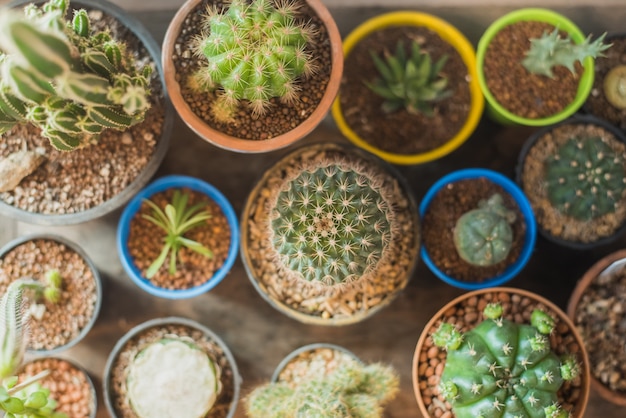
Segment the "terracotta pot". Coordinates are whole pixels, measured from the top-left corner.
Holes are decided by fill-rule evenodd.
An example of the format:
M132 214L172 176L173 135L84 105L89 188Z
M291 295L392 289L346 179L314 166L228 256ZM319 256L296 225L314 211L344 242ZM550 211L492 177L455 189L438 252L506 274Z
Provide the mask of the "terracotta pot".
M248 153L257 153L266 152L286 147L307 135L318 125L328 112L338 91L343 68L343 57L341 37L335 22L325 5L319 0L306 0L307 4L312 8L325 25L330 41L332 68L328 85L321 101L309 118L295 128L278 136L265 140L251 140L234 137L223 133L206 124L202 119L193 112L182 96L180 84L176 77L176 71L172 58L176 42L186 18L203 0L187 0L178 11L170 23L163 42L162 63L164 70L166 88L175 108L184 122L200 137L218 147L233 151Z

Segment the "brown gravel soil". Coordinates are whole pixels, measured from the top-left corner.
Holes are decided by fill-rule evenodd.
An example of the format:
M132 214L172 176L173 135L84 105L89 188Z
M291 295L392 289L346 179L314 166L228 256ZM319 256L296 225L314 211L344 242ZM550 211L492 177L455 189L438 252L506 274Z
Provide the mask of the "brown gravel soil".
M0 201L25 211L52 215L78 213L99 205L109 200L124 190L141 172L151 159L158 141L160 140L164 122L164 99L158 72L154 67L151 88L151 108L148 112L144 121L123 132L110 129L103 132L98 142L71 152L56 151L50 144L48 140L40 135L40 130L31 125L17 126L0 137L0 159L23 149L42 151L47 159L34 172L23 179L15 189L0 193ZM123 40L128 44L128 48L141 58L140 64L155 65L148 53L134 34L111 17L99 11L91 11L92 20L99 29L110 26L112 37Z
M500 302L504 309L503 317L517 323L529 323L532 311L538 307L556 320L555 330L549 337L552 351L559 356L566 354L575 354L582 369L581 375L569 382L565 382L557 394L562 407L572 412L573 418L582 418L587 399L589 382L582 378L588 373L581 349L565 318L564 314L555 310L534 298L517 293L512 293L504 288L496 288L476 294L460 297L458 302L443 312L439 312L424 329L423 344L418 343L413 362L413 379L415 392L427 410L430 417L450 418L454 416L449 403L440 395L438 386L446 362L446 351L435 346L431 337L443 321L454 324L459 331L466 332L483 321L482 312L487 303Z
M304 351L292 358L282 369L278 375L277 382L287 382L293 389L301 382L313 379L320 379L330 374L342 365L352 363L359 360L353 355L346 352L327 347L320 347Z
M623 202L626 195L621 196L622 204L617 205L616 211L588 220L580 220L563 214L552 205L547 195L547 190L545 183L546 160L556 154L559 146L572 137L579 136L600 136L617 154L626 154L626 145L620 141L609 131L597 125L591 124L576 123L559 125L537 139L521 162L522 169L520 177L523 191L531 203L538 225L544 233L563 240L578 243L591 243L613 235L623 225L626 218L626 206Z
M188 208L197 203L206 203L208 210L212 216L203 224L187 232L184 237L200 243L211 250L213 255L209 258L183 247L178 251L177 272L173 275L169 274L169 256L155 276L149 280L155 285L162 288L180 290L198 286L210 280L214 274L224 263L227 257L230 244L231 232L226 218L218 204L204 194L188 189L182 189L183 193L190 193ZM152 210L147 204L142 203L141 207L130 223L128 246L129 252L135 265L141 272L144 278L148 268L160 253L164 243L165 231L142 217L142 215L152 215ZM163 192L152 195L149 199L163 209L170 202L175 189L169 189Z
M49 239L34 239L14 247L0 258L0 294L5 293L9 284L22 277L29 277L43 282L46 273L54 269L58 270L62 278L62 289L59 302L55 304L43 300L38 302L45 305L45 310L40 320L32 316L28 319L29 335L28 350L50 350L64 346L76 339L97 313L96 309L98 296L96 279L90 267L80 255L62 243ZM27 304L32 305L30 297Z
M414 154L426 152L442 145L454 137L465 123L469 113L470 101L469 81L466 67L460 55L451 45L444 41L433 31L425 27L395 26L374 32L361 40L345 58L344 73L340 87L339 98L343 115L350 128L362 139L376 148L395 154ZM433 62L437 62L443 55L447 55L448 59L441 74L449 80L447 89L453 92L451 96L434 105L434 115L430 117L422 114L412 114L403 109L390 113L385 113L380 109L385 100L366 87L365 82L371 82L380 77L369 52L373 51L381 58L385 51L395 55L397 41L402 41L409 57L413 41L417 42L423 52L428 52Z
M282 103L278 98L272 98L267 112L262 117L254 117L246 100L241 103L240 109L231 122L226 123L217 121L210 111L210 106L220 92L197 92L190 87L190 76L196 72L204 62L204 58L196 57L193 53L193 39L199 32L207 6L215 5L219 10L223 10L227 2L219 0L204 0L197 5L184 21L181 32L177 38L172 58L176 72L176 79L180 85L182 96L195 114L214 129L237 138L253 140L262 140L276 137L293 129L309 117L320 103L330 78L331 66L331 50L329 38L325 26L304 0L295 1L301 8L296 20L300 22L307 22L315 28L315 33L308 45L307 50L315 59L316 72L308 78L300 78L298 84L300 88L298 100L291 104Z
M544 31L550 33L554 30L554 26L542 22L524 21L511 24L502 29L492 40L487 48L484 61L484 73L487 86L499 104L512 113L525 118L536 119L547 117L558 113L574 100L583 68L578 62L575 66L576 75L572 74L568 69L562 66L553 67L554 78L529 73L521 63L530 47L530 38L541 38ZM562 32L561 37L566 38L568 33Z
M96 409L96 396L95 389L89 377L86 372L65 360L54 358L41 358L28 363L24 366L19 374L20 382L26 379L46 370L50 371L50 374L39 382L45 388L50 389L50 398L55 400L57 403L56 411L65 413L70 418L84 418L95 417Z
M104 395L109 397L115 418L137 418L126 396L127 368L131 359L140 351L151 343L169 337L174 336L191 338L197 346L204 350L207 354L221 369L220 380L222 388L212 409L204 418L223 418L227 417L236 392L236 383L232 365L230 364L222 346L200 330L188 326L176 324L167 324L152 327L145 330L132 337L121 349L117 354L112 364L110 375L104 377L108 380L109 388L109 393Z
M520 210L515 201L502 187L484 178L458 181L447 185L436 194L426 212L422 223L423 237L423 243L434 264L447 275L457 280L467 282L480 282L491 279L505 271L507 267L514 263L519 256L524 243L524 238L526 231L526 225ZM457 221L464 213L477 208L480 201L487 199L498 192L504 199L504 204L506 208L515 212L517 218L511 226L513 231L513 243L507 258L499 263L488 267L474 266L465 261L459 256L454 243L453 231Z

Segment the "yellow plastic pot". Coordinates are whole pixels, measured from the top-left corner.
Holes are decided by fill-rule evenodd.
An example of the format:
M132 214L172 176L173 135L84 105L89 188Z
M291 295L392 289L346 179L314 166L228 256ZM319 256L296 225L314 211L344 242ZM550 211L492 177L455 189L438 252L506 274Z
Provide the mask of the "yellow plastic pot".
M480 120L484 106L484 99L478 82L475 51L465 36L453 26L444 20L429 14L410 11L401 11L380 15L364 22L355 29L344 39L343 46L344 57L347 57L354 47L364 38L373 32L392 26L410 26L425 27L435 32L445 41L452 45L460 55L468 71L470 78L469 86L471 99L469 114L465 123L456 135L448 140L445 144L426 152L414 154L398 154L387 152L373 146L357 135L347 123L342 112L339 97L340 91L332 106L332 115L341 133L356 145L368 151L393 164L406 165L411 165L429 162L442 157L453 151L465 142L473 132Z

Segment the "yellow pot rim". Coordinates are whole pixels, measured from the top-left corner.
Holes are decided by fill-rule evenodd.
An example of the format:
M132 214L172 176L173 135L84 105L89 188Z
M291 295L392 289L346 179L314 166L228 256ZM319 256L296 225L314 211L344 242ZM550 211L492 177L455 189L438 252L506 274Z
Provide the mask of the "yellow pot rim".
M394 164L409 165L424 163L443 157L457 148L465 142L474 131L480 120L484 107L484 98L478 83L478 79L475 50L471 44L461 32L449 23L435 16L425 13L410 11L399 11L380 15L366 21L353 30L344 40L343 45L344 57L346 57L358 42L371 33L392 26L411 26L426 27L434 31L445 41L452 45L460 55L467 69L470 79L469 83L470 95L470 110L465 123L455 136L442 145L432 150L416 154L399 154L387 152L373 146L357 135L348 125L343 116L338 93L332 107L332 115L340 131L354 144Z

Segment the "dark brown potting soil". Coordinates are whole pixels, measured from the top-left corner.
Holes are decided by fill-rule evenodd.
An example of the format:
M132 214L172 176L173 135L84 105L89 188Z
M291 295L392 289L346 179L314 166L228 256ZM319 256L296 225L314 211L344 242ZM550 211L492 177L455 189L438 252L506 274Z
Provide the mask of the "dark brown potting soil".
M415 154L425 152L439 147L454 137L465 123L470 109L470 95L467 69L457 51L434 32L424 27L399 26L383 29L370 34L358 43L345 59L344 73L340 87L339 98L344 118L351 129L365 141L378 149L397 154ZM380 77L369 52L373 51L380 57L385 50L394 55L398 40L402 40L409 57L412 42L417 42L423 51L429 53L433 62L437 62L444 54L449 57L441 73L448 79L448 89L454 94L434 105L434 115L430 117L422 114L412 114L403 109L388 114L381 110L384 99L370 90L364 83L371 82Z
M526 224L518 206L512 197L500 186L484 178L457 181L446 186L437 193L431 202L425 214L422 225L423 235L423 244L435 265L447 275L457 280L468 282L481 282L492 278L501 273L517 260L523 246L526 229ZM466 212L477 208L480 200L485 200L497 192L503 197L505 206L516 213L516 219L511 226L513 231L513 241L511 249L505 260L488 267L473 266L465 261L459 256L454 243L453 233L457 220Z
M578 62L575 66L576 74L572 74L568 69L562 66L553 67L554 77L550 78L546 76L529 73L521 63L530 47L530 39L541 37L544 31L550 33L554 30L554 26L541 22L524 21L511 24L496 34L487 48L484 61L484 75L488 87L498 103L513 114L527 118L536 119L551 116L561 111L574 100L583 68ZM561 36L566 39L567 34L562 31Z
M186 289L198 286L208 281L223 264L227 257L231 238L231 232L227 220L220 207L204 194L183 188L183 192L190 192L190 197L186 208L201 202L206 204L212 216L204 223L186 233L184 237L200 243L212 251L212 257L208 258L184 247L179 250L177 258L177 272L173 275L169 275L169 256L155 276L149 280L156 286L168 289ZM141 215L152 215L152 210L145 202L131 221L128 245L129 252L135 264L145 278L146 271L160 253L164 245L165 231L148 220ZM175 189L169 189L164 192L158 193L149 198L162 209L170 202Z

